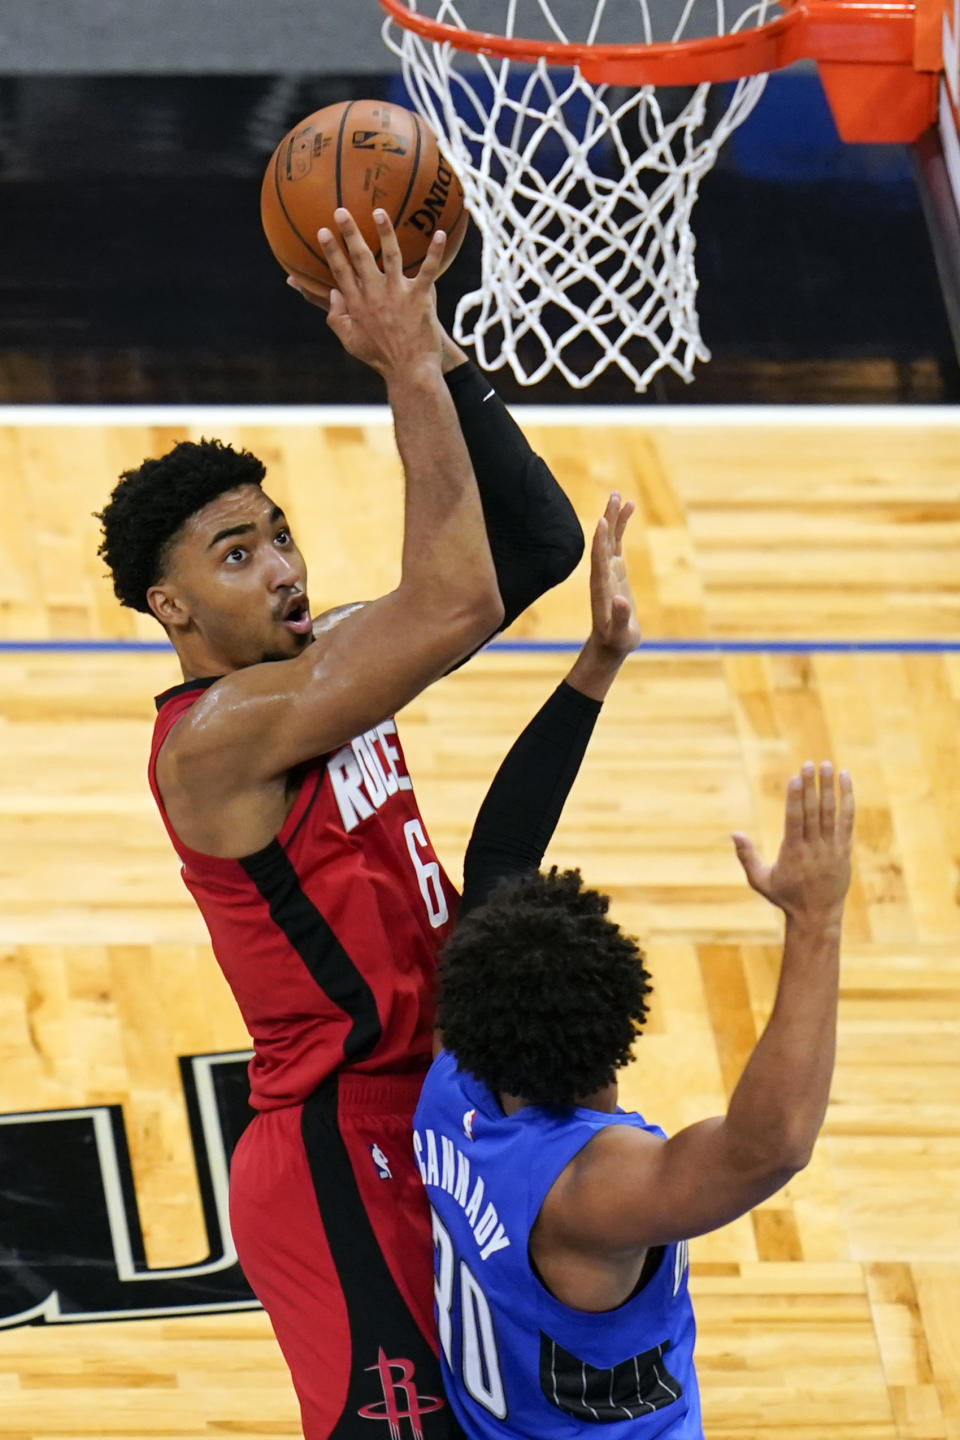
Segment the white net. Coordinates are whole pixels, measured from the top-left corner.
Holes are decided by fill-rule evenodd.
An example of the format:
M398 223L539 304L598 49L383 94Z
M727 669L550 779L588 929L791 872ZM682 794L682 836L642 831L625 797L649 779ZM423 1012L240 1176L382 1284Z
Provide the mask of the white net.
M587 82L579 70L480 55L422 38L388 18L383 31L386 44L401 58L406 86L463 182L469 211L482 237L481 287L461 297L455 316L454 338L474 348L480 365L491 371L508 364L521 384L534 384L555 369L575 388L586 388L607 366L617 365L640 392L665 368L690 381L695 363L710 359L699 329L693 212L700 186L725 140L753 109L767 80L763 75L743 78L727 86L631 89ZM774 0L758 0L728 22L726 0L475 0L404 0L411 11L451 26L518 38L579 43L650 43L723 34L766 23L780 13Z

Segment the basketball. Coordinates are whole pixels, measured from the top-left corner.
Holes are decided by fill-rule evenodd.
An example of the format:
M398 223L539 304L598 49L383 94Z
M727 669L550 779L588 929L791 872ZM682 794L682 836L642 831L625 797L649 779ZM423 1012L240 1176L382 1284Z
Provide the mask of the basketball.
M462 243L469 218L459 180L440 152L434 134L420 116L398 105L380 100L359 100L330 105L304 118L285 135L269 160L261 190L261 220L270 249L286 273L329 286L335 283L317 240L317 231L325 225L338 234L333 218L336 207L344 206L351 212L375 257L379 260L379 240L371 212L378 207L386 210L396 231L406 274L415 274L427 252L432 235L441 227L449 235L441 270L448 268Z

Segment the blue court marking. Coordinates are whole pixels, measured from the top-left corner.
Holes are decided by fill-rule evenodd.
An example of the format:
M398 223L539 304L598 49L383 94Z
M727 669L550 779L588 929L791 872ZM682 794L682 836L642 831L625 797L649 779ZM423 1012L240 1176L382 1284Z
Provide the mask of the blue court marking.
M679 654L686 653L701 654L786 653L852 653L863 652L886 653L921 653L960 652L960 640L934 640L928 639L902 640L758 639L754 640L657 638L643 641L636 652ZM503 640L491 642L487 649L520 652L579 651L583 641L526 641Z
M643 641L637 652L671 654L825 653L960 653L960 639L887 639L865 640L825 639L685 639L657 638ZM82 639L38 640L0 640L0 653L143 653L162 652L173 655L172 647L164 640L98 640ZM582 640L518 640L504 639L491 641L485 650L516 653L575 653L581 648Z

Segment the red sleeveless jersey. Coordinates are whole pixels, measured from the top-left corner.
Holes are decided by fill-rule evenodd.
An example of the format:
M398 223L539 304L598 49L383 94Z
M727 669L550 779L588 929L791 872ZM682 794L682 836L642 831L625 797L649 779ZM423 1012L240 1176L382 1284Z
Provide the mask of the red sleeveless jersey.
M149 766L149 783L182 866L182 874L204 917L213 947L253 1041L254 1055L249 1068L252 1106L264 1110L300 1103L336 1068L371 1074L425 1072L431 1060L436 953L450 932L458 897L438 862L423 826L392 719L303 767L294 804L277 836L263 850L239 859L216 858L191 850L174 834L156 783L156 760L170 729L215 680L196 680L160 695Z

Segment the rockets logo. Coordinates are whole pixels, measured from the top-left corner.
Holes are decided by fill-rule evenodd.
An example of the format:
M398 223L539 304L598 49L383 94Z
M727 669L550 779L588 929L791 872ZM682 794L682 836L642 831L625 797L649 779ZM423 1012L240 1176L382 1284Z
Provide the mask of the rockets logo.
M414 1376L415 1365L407 1359L388 1359L382 1347L379 1347L377 1365L365 1367L367 1371L378 1371L384 1399L364 1406L357 1411L361 1418L386 1421L389 1425L390 1440L401 1440L401 1420L409 1420L413 1440L423 1440L422 1417L444 1407L445 1402L441 1397L417 1394ZM395 1379L392 1371L401 1372Z

